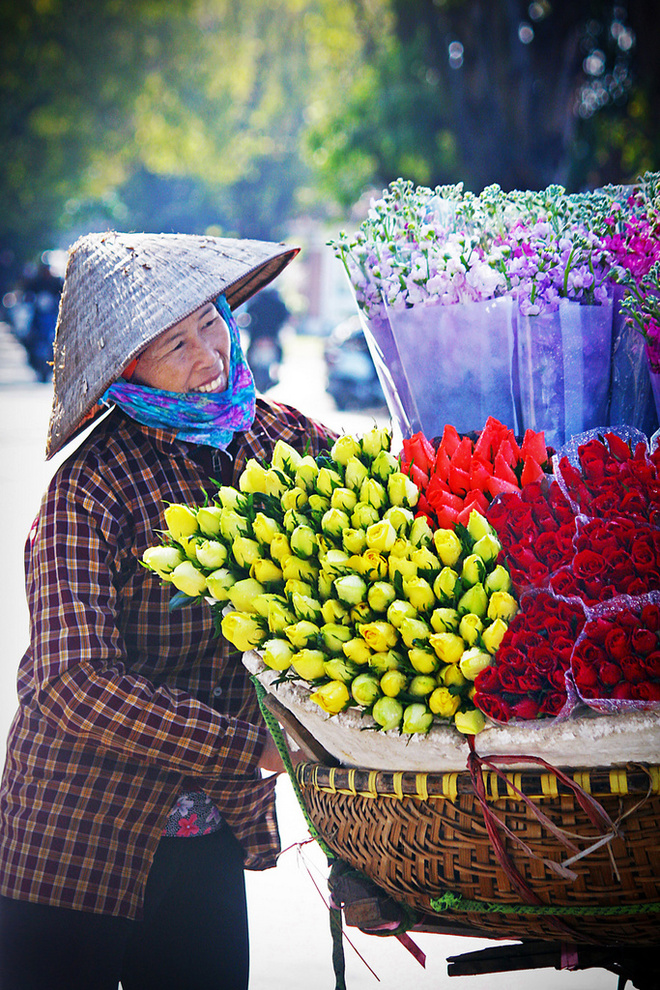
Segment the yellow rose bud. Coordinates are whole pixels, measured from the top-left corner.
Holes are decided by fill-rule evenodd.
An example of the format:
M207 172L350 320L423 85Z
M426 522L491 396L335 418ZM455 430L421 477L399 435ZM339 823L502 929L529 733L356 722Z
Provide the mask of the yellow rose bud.
M473 647L465 651L459 663L461 673L469 680L474 681L478 673L490 666L491 661L491 657L489 653L484 652L477 647Z
M327 574L336 577L349 574L353 570L350 556L344 551L337 548L333 548L320 556L321 570Z
M290 508L285 511L283 519L283 526L285 531L289 536L298 525L303 525L308 524L309 521L307 516L297 509Z
M344 476L344 482L345 486L355 491L359 491L363 483L369 476L369 469L356 457L352 457L347 461Z
M484 627L481 618L473 613L467 613L460 619L459 630L459 634L468 646L472 646L476 643L478 638Z
M426 734L430 729L433 722L433 715L428 709L426 705L421 703L413 703L405 708L403 715L402 728L403 732L409 734L419 733Z
M395 698L404 691L405 691L408 683L408 678L400 669L389 669L380 677L380 688L383 694L388 697Z
M431 585L424 578L417 576L403 578L403 590L406 597L415 608L420 612L426 612L432 609L436 601Z
M421 674L417 674L410 682L408 689L408 693L414 697L425 698L431 694L436 689L437 685L435 678L429 675Z
M437 679L441 682L441 686L461 688L468 682L460 670L459 664L444 666Z
M431 711L435 714L443 718L451 718L457 711L460 705L460 696L452 694L447 687L442 686L435 689L428 698L428 704Z
M310 455L305 455L301 460L296 470L294 479L296 487L300 488L308 492L315 490L316 480L319 472L319 468L314 458Z
M349 613L350 621L352 625L357 627L358 624L372 621L376 619L376 615L368 604L368 600L352 606Z
M461 580L465 588L470 587L478 583L482 583L486 575L486 570L482 558L475 554L469 554L463 562L461 573Z
M246 569L250 568L254 562L262 557L261 546L257 541L248 537L240 536L233 541L232 549L234 557L238 565Z
M368 663L372 653L369 647L361 637L355 637L344 643L342 649L345 656L354 663L361 665Z
M374 675L367 673L362 673L357 675L351 683L350 688L353 698L358 705L364 708L371 706L381 695L381 691L379 681Z
M290 475L294 474L302 459L302 455L287 443L281 439L276 442L273 450L271 466L284 472Z
M463 551L461 541L453 530L445 529L438 529L433 534L433 541L437 554L443 565L453 568L460 558Z
M398 728L402 722L403 714L403 707L398 700L386 696L378 699L375 703L372 710L372 716L381 729L385 731Z
M367 585L363 578L356 574L347 574L337 577L334 581L335 592L339 600L349 605L353 606L366 600L367 592Z
M387 494L383 485L374 478L370 477L363 482L359 492L360 502L365 503L377 510L381 509L387 502Z
M309 648L301 648L295 652L291 660L291 666L294 670L303 680L312 682L319 679L325 677L325 656L322 651Z
M318 517L330 509L330 499L315 492L309 495L308 507L313 513L315 517Z
M288 510L299 510L308 502L308 496L305 490L299 487L295 486L286 490L282 495L280 501L282 509L286 512Z
M399 470L399 459L389 451L385 450L381 450L372 461L371 468L371 475L383 483L387 483L388 477Z
M347 606L336 599L332 598L328 598L321 604L321 610L323 621L327 623L348 624L349 620L349 612Z
M229 601L229 596L228 592L237 580L236 576L226 568L220 568L207 576L206 581L208 594L217 601Z
M263 643L261 656L264 662L268 667L277 670L285 670L289 668L294 651L290 644L284 640L279 638L270 639Z
M285 560L282 564L282 569L285 582L291 579L295 580L304 581L309 584L313 584L317 578L319 570L317 566L310 561L303 560L293 555Z
M176 542L183 537L189 537L195 535L199 530L196 514L192 509L185 505L181 504L171 504L166 507L164 511L165 522L169 533Z
M460 621L460 617L456 609L445 607L440 607L433 610L430 618L431 626L435 632L457 632Z
M357 439L349 435L341 435L334 443L330 451L331 456L335 462L343 466L347 465L349 461L359 453L360 447Z
M388 560L379 552L375 549L368 549L358 558L361 562L361 572L366 579L370 581L382 580L388 576Z
M296 617L292 610L288 608L285 601L272 600L269 604L267 618L269 631L272 633L284 633L286 627L295 623Z
M420 547L412 550L410 554L410 558L416 565L419 571L427 571L437 575L440 571L442 567L440 560L431 550L425 547Z
M277 498L281 498L282 494L290 487L290 483L288 479L283 473L278 470L270 467L265 473L265 477L266 493Z
M285 533L276 533L273 537L270 543L270 555L273 560L281 564L287 558L292 554L288 537Z
M511 588L511 578L508 569L499 563L486 577L484 584L485 589L490 596L496 591L500 591L509 592Z
M185 560L174 568L170 575L171 582L178 590L191 597L197 597L205 593L207 589L207 582L205 577L201 571L189 560Z
M379 521L379 512L377 508L365 502L358 502L355 507L351 516L351 526L355 528L361 528L365 530L371 525Z
M508 622L515 616L518 610L518 604L515 598L507 592L501 591L495 591L491 596L488 605L488 617L493 620L498 618Z
M382 521L371 525L366 529L366 542L368 548L382 552L389 552L397 539L397 532L394 526L388 519Z
M349 554L361 554L366 548L366 531L363 529L347 528L342 535L342 548Z
M178 548L166 546L154 546L146 549L142 556L142 561L148 568L156 573L163 579L168 579L172 571L185 560L184 556Z
M442 633L433 633L429 638L429 644L434 650L439 659L444 663L449 664L454 664L459 662L463 654L465 647L462 637L454 633L446 632Z
M389 606L396 599L396 592L394 588L389 582L377 581L368 589L367 598L369 606L376 612L386 612Z
M376 652L384 652L394 647L398 640L397 630L390 624L381 620L377 620L372 622L361 624L358 628L358 632L363 638L370 648Z
M466 528L474 541L478 540L489 533L494 533L493 529L484 517L478 511L473 509L470 514Z
M316 703L327 713L331 715L336 714L344 710L348 705L350 701L350 696L349 691L346 685L340 681L334 680L329 683L322 685L310 695L310 699Z
M286 600L274 593L269 592L265 592L255 596L252 600L252 605L251 612L267 619L271 604L275 602L281 605L286 605Z
M461 615L469 612L473 612L481 617L485 617L488 606L488 598L482 584L478 583L467 590L459 599L457 605L457 609Z
M420 674L428 675L435 672L439 666L439 661L435 653L423 648L413 647L408 650L408 658L413 668Z
M314 556L318 550L318 536L309 525L301 524L295 527L291 533L289 539L289 544L292 552L301 559L308 559Z
M435 579L433 585L433 590L436 597L440 602L449 605L453 604L455 596L461 589L460 579L458 573L449 566L444 566Z
M266 634L256 616L239 611L232 611L221 618L221 627L222 635L238 649L242 652L246 652L259 646L266 639Z
M253 578L245 578L234 583L228 590L228 597L235 609L245 612L254 612L253 600L256 596L265 592L265 587Z
M274 519L266 515L262 512L257 512L253 521L252 527L254 536L260 543L270 546L275 535L283 535L280 524Z
M392 505L411 508L415 506L419 499L419 490L413 481L399 470L389 475L387 482L387 491L388 497Z
M260 558L255 561L250 568L250 577L254 578L260 583L266 585L279 584L283 579L283 571L276 563L268 559Z
M405 618L415 618L418 612L409 601L401 599L395 599L390 605L387 610L387 619L396 629L400 627Z
M333 654L343 654L343 644L352 638L352 629L348 626L335 623L324 623L320 629L321 635L326 649Z
M266 474L266 468L253 458L249 458L246 462L245 466L239 478L239 488L241 492L250 493L267 493Z
M497 558L502 548L501 544L494 534L488 533L473 544L472 552L480 557L486 565L493 563Z
M291 578L285 581L283 593L289 600L294 593L308 595L311 597L315 597L315 589L311 583L301 580Z
M238 536L249 536L249 523L246 517L245 517L235 510L229 508L223 507L220 517L220 524L221 534L225 541L229 543L233 542Z
M198 526L203 535L209 538L217 537L220 533L220 528L221 506L212 505L202 507L197 510L196 517Z
M316 491L321 495L330 498L334 488L342 486L342 477L338 472L324 465L319 471L316 481Z
M434 532L432 529L426 516L419 516L414 518L410 529L409 538L410 543L415 546L430 546L433 541Z
M467 712L463 712L457 711L454 717L454 726L460 733L471 735L475 735L482 731L485 726L485 718L481 711L473 709Z
M321 527L322 531L326 536L341 539L344 531L350 527L350 519L348 513L336 508L329 508L323 515L321 519Z
M239 513L244 511L246 504L246 496L242 494L236 489L230 486L220 486L217 493L216 497L220 502L222 507Z
M300 620L289 626L285 627L284 632L287 638L296 649L300 649L305 648L317 642L320 631L319 626L307 620Z
M482 634L482 638L483 644L491 655L496 653L508 628L507 623L498 617L486 627Z
M397 537L403 539L407 544L406 536L411 531L415 518L411 510L399 505L392 505L383 513L383 520L388 520L394 527L396 531Z
M333 587L334 576L326 571L321 570L317 579L317 596L323 603L326 599L330 599L334 593L334 585Z
M187 558L195 564L199 563L197 555L197 547L204 541L202 537L198 536L191 537L180 537L179 542L178 540L179 545L184 552Z
M291 597L291 603L297 619L304 619L317 624L321 623L322 617L322 610L321 603L312 597L295 592Z
M375 427L363 435L360 442L360 446L362 453L372 460L379 454L381 450L389 450L391 445L391 435L387 429Z
M333 490L330 500L330 504L331 508L335 508L346 512L351 513L357 504L357 493L351 489L343 487L338 487Z
M350 684L357 672L358 667L342 655L336 655L324 661L324 666L325 674L328 678Z
M391 582L394 582L395 576L400 575L402 579L413 577L417 575L417 565L411 560L406 557L393 556L390 554L388 561L388 575Z
M399 632L404 643L409 649L418 646L424 647L431 636L431 629L427 622L421 619L408 618L403 620L399 628Z

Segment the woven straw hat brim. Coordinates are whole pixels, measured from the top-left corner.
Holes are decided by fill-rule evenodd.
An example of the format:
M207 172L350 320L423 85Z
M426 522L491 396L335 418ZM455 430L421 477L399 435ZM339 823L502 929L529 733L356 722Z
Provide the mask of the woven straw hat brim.
M54 344L54 393L46 449L47 460L103 411L97 401L137 354L156 337L223 292L233 310L276 277L298 253L299 248L271 242L176 234L130 234L106 232L82 236L70 249Z

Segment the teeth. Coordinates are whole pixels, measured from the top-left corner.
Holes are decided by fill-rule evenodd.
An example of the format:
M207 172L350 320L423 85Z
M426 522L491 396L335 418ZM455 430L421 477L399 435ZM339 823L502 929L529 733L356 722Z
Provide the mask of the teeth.
M196 391L206 393L210 392L220 387L223 380L221 375L218 378L207 384L201 386L196 389Z

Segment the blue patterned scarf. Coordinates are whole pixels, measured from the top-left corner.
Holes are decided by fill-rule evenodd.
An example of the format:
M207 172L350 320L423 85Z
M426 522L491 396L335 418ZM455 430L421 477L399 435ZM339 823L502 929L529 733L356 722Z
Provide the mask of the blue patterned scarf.
M252 374L242 352L238 327L224 295L220 295L214 304L230 329L231 349L227 390L220 393L177 393L136 384L120 379L108 388L99 401L107 406L117 404L130 416L144 425L163 429L174 429L178 439L193 443L209 445L225 451L236 432L247 430L255 418L255 388Z

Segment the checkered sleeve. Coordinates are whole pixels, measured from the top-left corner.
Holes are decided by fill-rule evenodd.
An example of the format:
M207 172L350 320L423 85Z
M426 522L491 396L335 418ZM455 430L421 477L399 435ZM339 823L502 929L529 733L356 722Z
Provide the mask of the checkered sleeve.
M253 773L266 740L264 728L214 711L190 693L165 683L154 683L126 663L126 647L121 631L125 621L119 610L123 576L121 555L134 524L123 498L128 495L98 476L80 477L61 471L47 493L32 545L28 590L31 612L33 664L30 683L21 687L33 693L36 705L57 732L95 746L191 776L204 778ZM153 623L156 611L154 605L139 621ZM186 619L182 618L178 628L183 643ZM158 606L161 615L168 617L161 601Z

